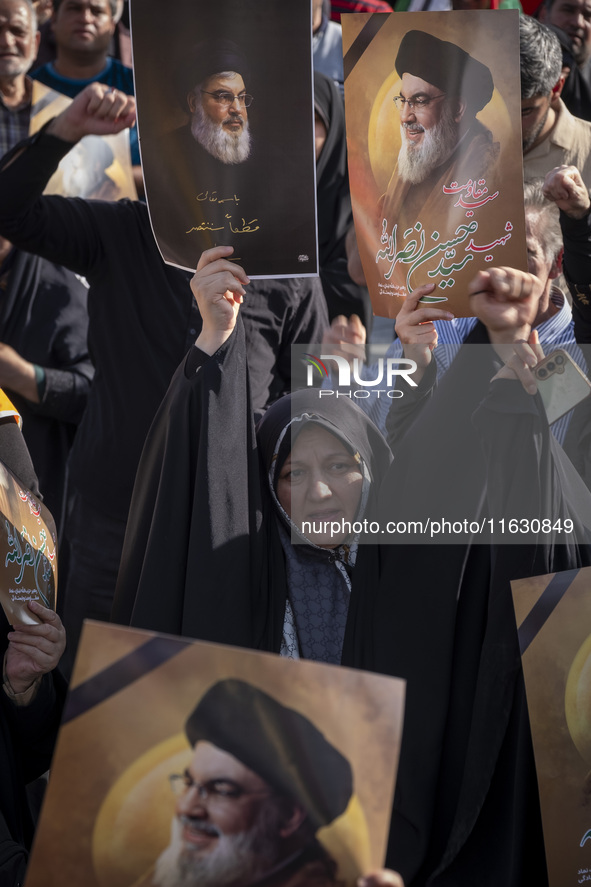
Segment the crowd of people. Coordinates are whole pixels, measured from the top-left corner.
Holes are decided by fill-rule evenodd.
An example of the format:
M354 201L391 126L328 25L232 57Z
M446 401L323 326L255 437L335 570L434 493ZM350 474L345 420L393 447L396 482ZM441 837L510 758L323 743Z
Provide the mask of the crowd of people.
M128 45L129 10L123 0L0 0L0 384L23 417L22 436L12 419L0 419L0 460L53 511L60 537L60 589L57 614L31 602L35 626L10 626L0 612L3 688L0 694L0 884L21 885L36 825L26 786L48 768L84 618L90 618L403 677L407 683L404 729L386 866L362 879L366 887L517 887L548 884L538 789L509 581L589 565L591 560L591 409L585 400L550 428L532 371L546 352L563 347L585 371L591 366L591 16L590 0L546 0L535 15L520 15L521 108L528 272L506 267L479 272L467 288L473 317L461 318L420 301L433 286L414 289L400 311L386 358L414 360L416 384L402 398L321 398L294 374L291 346L324 343L358 358L371 334L372 312L355 238L347 170L340 13L384 11L395 6L381 1L332 3L312 0L319 277L251 280L226 246L213 247L197 257L195 274L164 263L155 241L146 203L44 195L44 189L61 161L83 137L112 135L129 128L134 181L144 196ZM411 49L423 57L425 36L414 30L398 54L396 69L411 90L399 96L402 146L398 163L420 188L421 139L448 118L494 164L494 142L475 115L493 94L483 64L471 64L470 96L440 94L436 37L427 41L430 64L414 69ZM464 536L445 546L407 541L387 545L370 532L327 531L327 525L443 516L492 520L511 511L573 522L570 544L531 533L516 545ZM227 69L228 49L212 46L186 99L191 114L242 136L247 118L242 73ZM34 79L73 100L39 132L29 137ZM185 774L178 809L186 828L207 817L207 790ZM181 870L168 869L162 885L201 884L203 849L188 842ZM274 884L305 884L290 856L289 871L276 870ZM210 883L246 887L245 877L229 867ZM308 848L303 813L287 845ZM211 106L221 89L229 107L217 120ZM200 141L199 152L222 163L212 140ZM387 191L387 212L398 217L403 209ZM325 884L314 856L309 883ZM453 8L490 8L487 2L453 2ZM198 732L187 730L202 770ZM200 803L185 800L197 784ZM404 9L435 8L412 0Z

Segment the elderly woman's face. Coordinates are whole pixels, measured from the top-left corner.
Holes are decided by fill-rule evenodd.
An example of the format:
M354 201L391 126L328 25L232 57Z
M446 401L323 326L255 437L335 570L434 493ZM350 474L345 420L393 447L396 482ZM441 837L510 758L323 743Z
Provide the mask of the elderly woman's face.
M343 522L354 523L362 491L363 477L359 464L337 437L318 425L310 424L300 433L290 454L280 472L277 487L277 496L281 505L306 538L320 547L329 548L337 547L351 535L351 529L343 526Z

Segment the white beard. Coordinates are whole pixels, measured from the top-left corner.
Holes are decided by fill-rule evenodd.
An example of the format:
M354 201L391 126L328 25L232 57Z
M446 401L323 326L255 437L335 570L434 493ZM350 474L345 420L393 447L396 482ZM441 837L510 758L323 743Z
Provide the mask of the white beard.
M416 147L408 143L405 134L405 125L401 125L401 146L398 158L398 172L402 180L411 184L418 184L424 181L433 170L447 159L454 151L458 143L458 127L449 108L444 107L440 121L434 126L429 129L425 129L421 144ZM418 124L409 124L407 128L413 128Z
M250 156L251 142L248 120L244 120L242 130L236 133L225 130L223 124L214 122L207 116L201 105L198 103L191 122L191 131L194 139L200 143L204 149L222 163L229 164L236 164L244 162Z
M271 816L261 815L250 831L228 836L220 832L215 849L202 856L199 850L183 842L181 834L182 825L178 817L173 818L171 830L171 842L157 860L152 884L157 887L230 887L255 881L274 867L278 860L278 839L270 839L270 833L278 831L276 813L273 809Z

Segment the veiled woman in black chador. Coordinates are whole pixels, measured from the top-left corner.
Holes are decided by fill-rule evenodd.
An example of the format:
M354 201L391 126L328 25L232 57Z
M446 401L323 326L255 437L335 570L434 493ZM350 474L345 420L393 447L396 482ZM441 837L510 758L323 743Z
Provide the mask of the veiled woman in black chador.
M120 574L115 617L137 626L279 652L324 661L357 665L355 650L362 647L366 621L358 617L368 609L371 589L377 585L379 559L374 546L359 543L358 525L375 513L376 494L392 458L389 447L371 420L351 402L318 397L318 389L301 390L280 399L265 413L255 435L248 409L249 394L245 363L242 327L210 360L195 348L178 371L170 390L170 423L155 421L145 454L165 451L161 475L144 463L128 525L128 540ZM351 523L352 531L301 534L280 491L293 483L294 490L314 486L305 496L312 531L322 524ZM331 485L350 487L347 511ZM323 455L315 458L316 450L324 445Z

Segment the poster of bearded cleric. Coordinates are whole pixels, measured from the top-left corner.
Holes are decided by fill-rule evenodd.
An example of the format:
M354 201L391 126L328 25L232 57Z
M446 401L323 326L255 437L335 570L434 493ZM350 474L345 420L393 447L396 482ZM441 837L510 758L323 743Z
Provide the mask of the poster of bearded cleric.
M28 608L28 601L34 601L55 610L57 589L57 531L53 518L48 509L0 462L0 560L4 567L0 584L0 603L9 625L32 624L40 622ZM13 408L0 392L0 416L14 415Z
M405 693L405 681L350 669L86 621L52 767L51 777L26 879L26 887L190 887L247 887L315 884L324 887L353 887L359 874L383 866L400 745Z
M130 148L130 130L124 130L117 134L106 136L86 135L63 157L44 190L44 194L57 194L67 197L80 197L87 199L118 200L124 198L137 200L137 192L133 177ZM29 133L33 135L71 104L72 99L53 90L34 80L33 85L33 95Z
M591 567L522 579L511 583L523 668L539 790L549 887L574 887L591 881L591 597L590 593Z
M432 284L435 288L422 299L459 316L471 315L467 287L479 270L502 265L527 270L524 230L519 54L518 13L514 10L355 15L343 17L343 47L345 59L345 92L350 181L358 246L375 314L395 317L408 293L421 285Z
M250 277L308 276L317 274L314 131L310 1L298 0L288 3L266 0L249 3L239 0L168 0L164 17L161 0L133 0L131 7L132 38L140 146L146 193L153 230L165 262L194 270L203 249L230 244L234 249L233 259L240 262Z

